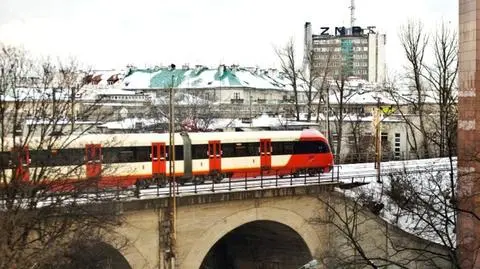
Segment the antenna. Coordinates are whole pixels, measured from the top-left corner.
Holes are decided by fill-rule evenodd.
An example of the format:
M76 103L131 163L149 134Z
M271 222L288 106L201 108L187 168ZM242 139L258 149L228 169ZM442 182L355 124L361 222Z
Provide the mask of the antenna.
M349 7L351 11L350 17L351 23L351 27L353 27L355 23L356 18L355 17L355 0L351 0L351 6Z

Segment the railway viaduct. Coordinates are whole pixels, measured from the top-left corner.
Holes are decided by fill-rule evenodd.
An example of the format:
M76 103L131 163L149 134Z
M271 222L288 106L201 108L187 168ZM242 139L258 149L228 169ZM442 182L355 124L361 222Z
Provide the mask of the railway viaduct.
M314 258L324 263L326 254L341 249L338 236L328 218L330 209L324 204L325 200L336 201L340 207L340 195L333 191L337 185L330 183L316 186L292 186L283 188L207 194L194 196L177 197L177 259L176 268L187 269L210 268L261 268L270 269L297 268ZM168 268L165 261L164 232L164 215L167 204L167 199L136 200L119 204L119 211L125 218L124 224L117 231L126 237L130 243L121 251L124 258L124 263L113 268ZM390 246L385 240L386 230L393 237L406 239L416 247L423 248L427 243L387 224L381 219L366 211L357 220L363 223L359 227L359 240L365 243L370 252L380 257L388 256ZM426 268L421 264L410 264L415 268ZM401 259L410 254L404 253L396 258ZM448 268L448 264L440 267Z

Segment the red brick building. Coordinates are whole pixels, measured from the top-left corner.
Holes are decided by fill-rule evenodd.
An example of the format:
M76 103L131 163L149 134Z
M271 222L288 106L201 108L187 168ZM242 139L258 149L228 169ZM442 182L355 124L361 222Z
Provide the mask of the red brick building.
M459 0L459 93L458 108L459 112L458 131L458 199L459 205L462 209L480 216L480 183L476 174L480 171L480 98L476 93L480 85L480 0ZM460 213L458 217L457 230L457 240L462 268L480 268L480 223L474 214L466 213ZM478 119L479 126L475 123Z

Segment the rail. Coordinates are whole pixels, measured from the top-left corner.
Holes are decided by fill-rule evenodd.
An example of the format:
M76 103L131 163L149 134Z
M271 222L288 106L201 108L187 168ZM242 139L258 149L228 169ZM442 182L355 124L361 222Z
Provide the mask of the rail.
M366 184L370 182L376 181L377 173L372 163L358 163L356 164L350 164L336 165L330 173L316 175L300 174L296 175L292 174L284 177L278 176L262 176L255 178L245 177L241 179L225 179L220 182L208 181L203 184L194 184L179 185L176 189L176 194L179 198L183 196L204 195L214 193L239 192L243 191L305 186L316 186L324 184L339 184L337 185L356 183ZM52 193L44 199L39 198L41 204L50 204L54 203L56 198L61 196L64 201L81 202L98 202L116 200L121 200L125 201L137 199L142 199L165 198L169 197L169 186L163 187L155 185L145 189L138 189L132 188L126 189L116 188L108 190L98 190L87 193ZM395 174L405 172L410 174L423 173L427 170L442 172L451 172L450 165L448 158L439 158L435 159L431 159L404 161L395 161L382 163L381 178ZM453 164L454 171L456 174L456 157ZM0 200L0 209L3 204Z

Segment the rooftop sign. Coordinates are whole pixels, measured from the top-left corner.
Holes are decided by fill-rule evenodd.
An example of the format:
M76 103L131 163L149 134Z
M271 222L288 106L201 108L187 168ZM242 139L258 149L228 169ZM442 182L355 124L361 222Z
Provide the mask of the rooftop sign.
M334 36L360 36L368 33L369 34L375 34L375 26L369 26L365 28L363 28L359 26L347 27L342 26L340 27L335 27L334 30ZM321 30L320 36L330 36L331 34L329 33L330 27L321 27L320 26Z

